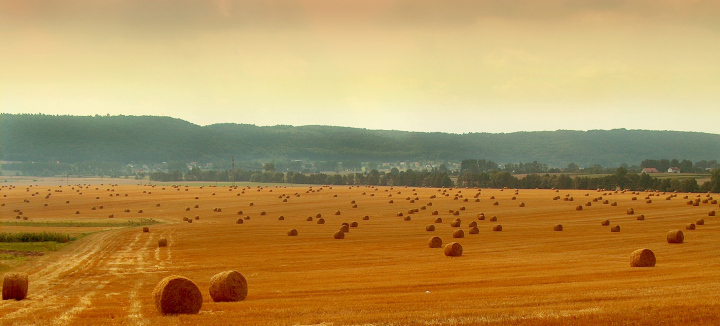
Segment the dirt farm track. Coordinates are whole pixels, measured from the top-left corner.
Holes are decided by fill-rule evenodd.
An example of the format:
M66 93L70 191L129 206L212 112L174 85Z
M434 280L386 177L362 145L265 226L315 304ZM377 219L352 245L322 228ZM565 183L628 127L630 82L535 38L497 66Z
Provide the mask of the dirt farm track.
M0 192L0 222L23 222L16 225L0 224L0 232L36 232L91 233L62 248L5 269L4 272L27 272L30 282L27 300L0 302L0 325L520 325L720 325L720 216L711 216L710 211L720 211L718 194L703 194L562 190L460 189L325 186L273 187L211 187L159 185L117 185L94 183L90 185L5 185ZM180 275L195 281L203 294L203 305L198 315L163 316L157 312L151 294L156 284L168 275ZM207 292L212 275L234 269L246 276L249 290L246 300L236 302L214 303ZM630 267L630 253L643 247L653 251L657 260L656 267ZM464 249L460 257L445 257L442 248L429 248L428 239L438 235L444 244L457 241ZM147 234L139 227L111 227L108 223L153 219L162 223L150 225ZM666 234L676 229L684 231L685 243L668 244ZM341 240L332 238L343 222L357 222ZM82 227L61 227L42 222L85 222ZM686 230L686 224L705 221L694 230ZM157 247L160 237L168 238L168 247ZM478 234L470 234L470 222L477 222ZM454 230L464 230L464 238L453 238ZM287 236L289 229L297 229L298 236ZM28 220L16 219L19 209ZM459 227L450 226L458 217L461 221ZM502 225L502 231L492 231L495 225ZM318 225L317 213L326 223ZM618 224L621 232L609 231ZM563 231L552 229L562 223ZM432 223L435 231L425 231ZM687 202L701 200L697 206Z

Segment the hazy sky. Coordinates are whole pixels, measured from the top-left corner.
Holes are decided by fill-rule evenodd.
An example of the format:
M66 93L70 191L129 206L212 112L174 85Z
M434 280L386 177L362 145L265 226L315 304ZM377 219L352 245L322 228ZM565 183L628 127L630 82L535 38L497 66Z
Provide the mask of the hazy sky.
M220 122L303 125L318 124L384 129L456 132L509 132L521 130L592 129L624 128L697 131L720 133L720 1L684 0L433 0L219 1L181 0L1 0L0 5L0 111L5 113L168 115L203 125Z

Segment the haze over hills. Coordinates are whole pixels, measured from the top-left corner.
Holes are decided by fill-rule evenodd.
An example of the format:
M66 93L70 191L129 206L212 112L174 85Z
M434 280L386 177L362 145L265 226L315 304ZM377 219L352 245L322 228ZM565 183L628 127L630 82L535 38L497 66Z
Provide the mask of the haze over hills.
M720 160L720 135L708 133L617 129L613 130L572 131L568 130L502 133L497 134L487 133L454 134L377 130L329 126L280 126L261 127L253 125L227 123L201 126L182 120L169 117L143 116L65 116L0 114L0 159L8 161L30 161L74 163L88 161L102 161L132 163L151 163L167 161L198 161L235 156L236 160L271 160L275 159L385 161L461 160L468 158L480 158L502 163L538 161L553 166L564 166L571 162L584 166L599 164L606 166L617 166L623 163L636 164L645 159L675 158L693 160Z

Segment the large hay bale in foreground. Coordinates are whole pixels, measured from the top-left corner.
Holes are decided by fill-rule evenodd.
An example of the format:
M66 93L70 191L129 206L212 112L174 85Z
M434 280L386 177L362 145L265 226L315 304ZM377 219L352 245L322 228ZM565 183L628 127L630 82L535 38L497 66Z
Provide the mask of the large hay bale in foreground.
M656 263L656 258L654 254L651 250L647 249L639 249L631 253L630 258L630 267L654 267Z
M461 256L463 251L462 247L459 243L455 242L450 242L452 243L447 244L444 249L444 254L447 256L454 257Z
M22 300L26 298L28 290L28 275L25 273L6 273L3 280L2 297L3 300L15 299L16 300Z
M340 230L341 231L337 231L334 235L334 239L344 239L345 235L344 237L344 232Z
M214 302L231 302L244 300L246 298L248 291L247 281L242 274L236 271L227 271L216 274L211 278L209 292Z
M298 231L296 229L292 229L287 232L288 237L289 236L296 236L298 235Z
M684 235L682 231L680 230L673 230L668 232L667 237L667 242L670 243L677 243L679 244L684 242Z
M440 248L442 245L442 241L440 237L431 237L433 238L429 239L428 244L430 248Z
M556 231L563 231L563 226L560 224L558 224L554 226L553 230Z
M190 279L180 276L173 275L165 278L157 284L152 293L155 305L159 313L164 314L197 314L201 308L202 304L202 296L198 287Z
M463 238L464 236L464 231L462 230L455 230L452 235L454 239L455 238Z
M618 225L616 225L610 228L611 232L620 232L620 226Z
M161 247L165 247L167 246L167 242L168 242L166 238L163 237L158 239L158 246Z
M694 230L696 229L696 225L693 223L688 224L686 226L686 230Z

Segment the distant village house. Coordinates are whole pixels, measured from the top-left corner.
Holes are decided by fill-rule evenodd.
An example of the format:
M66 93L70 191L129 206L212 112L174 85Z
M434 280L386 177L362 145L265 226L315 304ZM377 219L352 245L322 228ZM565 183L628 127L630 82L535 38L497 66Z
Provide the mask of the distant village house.
M670 173L679 173L681 172L679 167L670 167L667 172Z
M643 168L642 173L659 173L659 171L655 168Z

